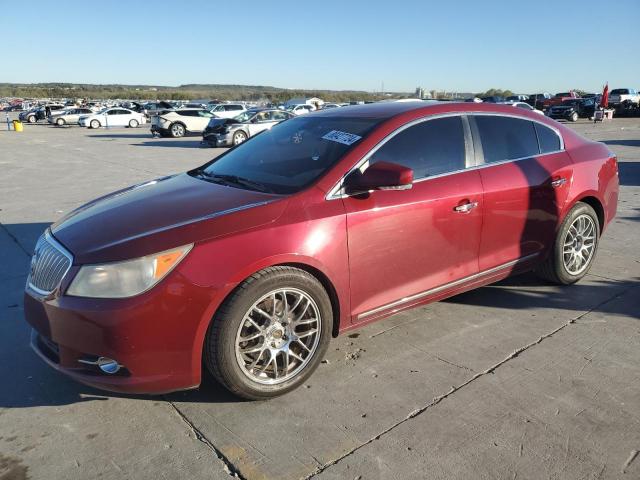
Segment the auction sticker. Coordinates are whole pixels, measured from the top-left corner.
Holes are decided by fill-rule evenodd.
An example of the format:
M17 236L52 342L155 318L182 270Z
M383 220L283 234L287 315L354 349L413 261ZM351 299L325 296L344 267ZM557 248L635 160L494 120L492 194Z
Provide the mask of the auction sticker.
M321 138L328 140L347 145L351 145L363 137L353 134L336 130L332 130L326 134Z

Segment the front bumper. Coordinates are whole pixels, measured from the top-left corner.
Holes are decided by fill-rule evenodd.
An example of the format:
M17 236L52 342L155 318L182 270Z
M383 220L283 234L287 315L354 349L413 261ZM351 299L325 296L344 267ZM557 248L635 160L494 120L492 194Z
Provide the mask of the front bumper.
M200 384L202 338L211 317L211 291L194 285L175 270L154 288L144 294L126 299L99 299L59 296L49 299L42 297L28 289L24 296L24 309L26 319L33 329L31 346L44 361L57 370L82 383L109 391L140 394L145 393L157 394L194 388ZM116 360L122 367L116 374L108 374L103 372L93 364L100 356Z
M205 143L215 147L225 147L233 145L232 138L233 137L232 133L206 133L206 131L203 135L203 143Z

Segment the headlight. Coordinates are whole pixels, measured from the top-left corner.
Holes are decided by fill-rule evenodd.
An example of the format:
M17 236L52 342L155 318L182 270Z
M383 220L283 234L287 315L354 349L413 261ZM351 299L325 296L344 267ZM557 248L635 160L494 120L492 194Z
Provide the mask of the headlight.
M169 273L186 255L194 244L190 244L181 247L127 261L93 265L82 266L73 280L66 293L72 296L102 298L122 298L134 296L144 292L153 287Z

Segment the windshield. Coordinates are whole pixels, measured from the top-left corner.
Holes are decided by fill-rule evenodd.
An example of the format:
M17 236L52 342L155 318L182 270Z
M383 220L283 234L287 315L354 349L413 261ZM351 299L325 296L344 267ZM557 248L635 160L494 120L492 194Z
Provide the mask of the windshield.
M231 184L235 186L279 194L290 194L301 190L315 181L335 164L354 145L358 144L375 126L380 119L315 116L295 117L279 124L232 149L203 167L190 172L191 175L210 181Z
M611 89L611 94L618 95L630 94L628 89L613 89L612 91Z
M245 123L249 121L256 113L255 111L246 111L232 118L234 119L234 120L240 123Z

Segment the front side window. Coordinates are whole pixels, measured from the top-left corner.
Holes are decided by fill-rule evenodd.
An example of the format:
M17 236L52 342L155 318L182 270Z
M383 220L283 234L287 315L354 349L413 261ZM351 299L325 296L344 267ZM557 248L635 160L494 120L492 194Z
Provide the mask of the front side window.
M465 168L465 146L462 120L460 116L454 116L425 121L401 131L387 142L371 156L370 164L382 161L399 164L411 168L414 172L414 179L418 179L450 172L461 170Z
M202 167L189 172L193 176L211 182L227 184L234 187L257 190L279 194L291 194L309 186L336 164L350 149L359 144L362 140L381 120L368 118L316 117L302 116L278 124L230 150Z
M530 157L540 154L533 121L528 120L494 115L473 115L481 140L485 163L490 163Z

